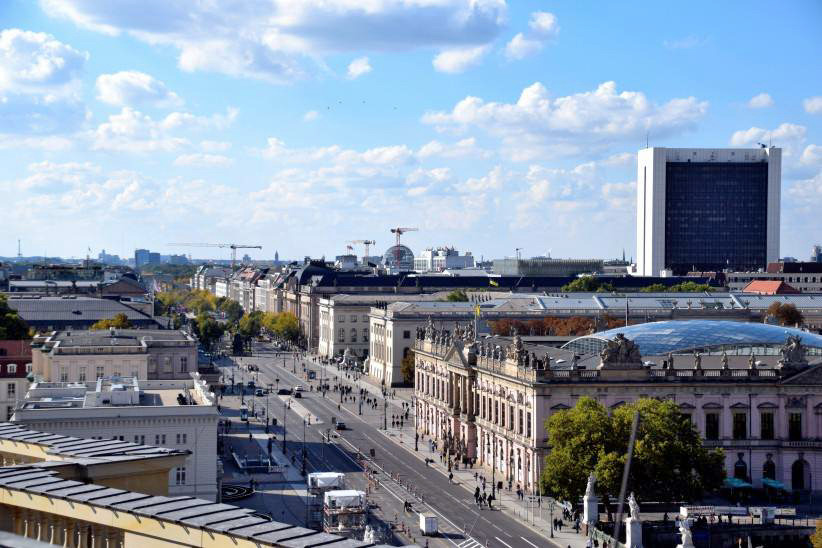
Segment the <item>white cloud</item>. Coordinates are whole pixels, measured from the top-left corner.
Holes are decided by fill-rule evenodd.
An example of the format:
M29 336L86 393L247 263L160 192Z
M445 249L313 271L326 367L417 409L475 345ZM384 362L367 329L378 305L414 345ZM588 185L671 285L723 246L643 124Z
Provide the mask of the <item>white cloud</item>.
M822 167L822 146L813 144L809 144L804 150L800 158L800 163L804 165L817 166Z
M306 112L303 116L303 121L307 122L311 122L316 120L320 117L318 111L314 110L311 110Z
M538 39L529 39L525 37L523 33L517 33L505 47L505 54L507 58L514 60L518 60L534 54L540 51L543 47L543 42Z
M233 160L230 158L223 155L219 155L203 153L193 153L180 156L175 159L174 164L176 166L201 167L228 167L233 164Z
M422 168L418 168L407 175L405 179L407 183L412 184L418 183L424 181L441 183L451 178L452 177L451 170L446 167L440 167L427 170Z
M529 27L535 32L547 37L555 37L559 32L559 26L556 16L548 12L532 12Z
M552 99L542 83L536 83L524 89L516 103L487 102L480 98L470 96L458 102L450 112L428 112L423 117L423 122L433 125L442 131L448 130L461 131L477 127L501 138L508 154L516 160L526 160L548 152L568 154L578 154L594 148L605 148L619 142L635 140L649 132L658 138L682 132L691 128L707 113L708 103L692 97L673 99L663 104L654 104L642 92L632 91L617 92L615 82L605 82L594 90Z
M788 123L783 123L773 130L769 130L757 127L752 127L746 130L740 130L733 133L730 140L731 146L748 147L746 146L754 147L761 144L771 145L783 148L784 154L787 160L794 159L799 154L799 150L806 138L807 130L805 126Z
M324 147L294 148L289 148L282 140L272 137L267 139L267 147L261 151L263 157L294 163L311 163L326 162L333 165L340 165L351 166L361 164L392 166L407 165L415 162L414 151L405 145L399 145L376 147L362 151L347 149L334 145Z
M440 53L435 56L432 62L435 69L440 72L451 73L458 73L463 72L469 68L478 64L481 60L490 50L490 46L478 46L474 47L460 48L447 50Z
M475 138L469 137L458 141L452 144L448 144L435 140L430 141L418 149L417 156L421 159L426 159L434 157L447 158L458 158L469 157L486 158L491 156L491 152L477 147Z
M200 142L200 147L203 151L208 152L221 152L229 150L232 146L232 143L224 141L215 141L205 140Z
M60 42L49 34L25 31L20 29L8 29L0 32L0 91L29 93L46 91L54 93L56 87L72 84L79 76L89 55Z
M0 149L20 148L35 149L54 152L69 150L72 146L72 140L65 137L59 136L25 137L0 134Z
M774 105L774 102L771 96L767 93L763 92L756 95L751 98L748 102L748 107L751 108L757 109L770 107Z
M41 0L42 9L49 15L69 19L79 26L108 34L126 33L150 45L169 45L179 52L179 67L189 71L204 70L277 82L287 82L304 76L317 64L322 65L322 57L330 53L404 51L425 48L443 50L491 44L505 23L508 8L503 0L407 0L400 2L378 0L369 2L310 0L295 2L291 0L272 0L268 2L171 2L156 0L120 2L114 10L108 0Z
M805 206L811 206L815 215L819 215L816 206L822 198L822 172L821 172L810 178L798 181L789 187L788 192L789 196L795 199L801 204Z
M106 103L116 106L131 106L152 105L162 107L169 107L180 106L183 102L179 96L166 88L165 84L148 74L137 71L123 71L111 74L101 74L96 81L97 98Z
M700 47L706 45L708 42L708 37L704 36L690 35L683 38L662 41L665 48L672 49L690 49Z
M353 80L372 71L372 68L367 57L361 57L356 59L355 59L348 65L347 72L347 77Z
M230 107L225 115L217 114L210 117L203 117L181 112L174 112L159 120L154 120L149 116L129 107L124 107L121 112L108 117L107 121L100 124L92 134L93 149L138 153L175 151L189 145L190 141L184 134L188 132L210 129L224 129L233 123L238 111Z
M822 114L822 96L813 96L815 97L810 97L803 100L803 106L806 112L810 114Z
M501 166L498 165L493 168L484 176L476 178L470 178L456 187L457 191L463 193L482 193L493 190L496 191L501 190L505 182L506 177L503 173Z
M81 100L81 85L80 76L89 54L77 50L47 34L14 29L0 30L0 136L5 143L23 142L15 135L53 135L73 132L80 127L87 117L87 112Z

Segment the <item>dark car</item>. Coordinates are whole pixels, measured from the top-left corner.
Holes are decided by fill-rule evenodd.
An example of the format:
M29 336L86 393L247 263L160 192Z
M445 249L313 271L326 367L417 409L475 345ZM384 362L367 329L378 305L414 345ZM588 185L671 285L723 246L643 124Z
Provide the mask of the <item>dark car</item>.
M345 423L341 421L338 421L336 424L335 429L339 431L347 430L347 427Z
M291 389L283 388L278 390L278 395L291 395L292 393Z
M297 399L298 399L302 398L302 394L301 392L297 392L294 394L294 398Z

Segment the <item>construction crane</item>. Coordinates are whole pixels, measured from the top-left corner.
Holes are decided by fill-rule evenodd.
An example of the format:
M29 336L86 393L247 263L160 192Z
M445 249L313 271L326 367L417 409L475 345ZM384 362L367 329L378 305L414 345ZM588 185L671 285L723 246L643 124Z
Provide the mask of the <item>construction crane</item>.
M227 248L231 248L231 267L234 271L236 260L236 249L262 249L262 246L256 245L249 245L229 243L170 243L166 245L192 247L206 247Z
M365 249L365 254L363 258L363 265L368 261L369 253L370 246L376 244L375 240L370 240L364 239L366 240L354 240L346 242L349 244L363 244Z
M395 228L391 228L390 232L396 235L396 245L394 250L395 256L395 260L398 271L400 267L401 249L400 247L401 243L401 235L407 232L414 231L418 231L420 228L412 227L399 227Z

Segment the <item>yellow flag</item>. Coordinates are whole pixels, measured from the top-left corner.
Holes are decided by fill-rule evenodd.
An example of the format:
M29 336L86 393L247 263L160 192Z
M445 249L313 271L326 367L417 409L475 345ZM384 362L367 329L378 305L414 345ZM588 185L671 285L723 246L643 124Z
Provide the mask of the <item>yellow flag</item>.
M479 318L481 314L481 310L479 304L476 304L474 308L475 315L478 319Z
M499 287L499 283L496 280L490 279L489 278L489 282L491 286Z

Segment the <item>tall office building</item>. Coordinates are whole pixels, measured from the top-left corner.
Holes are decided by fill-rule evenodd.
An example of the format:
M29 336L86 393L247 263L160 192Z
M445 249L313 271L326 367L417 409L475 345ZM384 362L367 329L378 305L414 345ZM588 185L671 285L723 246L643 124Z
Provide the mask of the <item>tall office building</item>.
M149 264L150 258L150 251L146 249L136 249L135 252L135 267L139 269L141 266Z
M748 271L766 267L768 263L779 259L781 163L781 149L776 147L751 149L696 149L652 147L638 152L637 195L637 271L639 275L655 276L667 268L680 275L692 270L703 271L730 269Z

